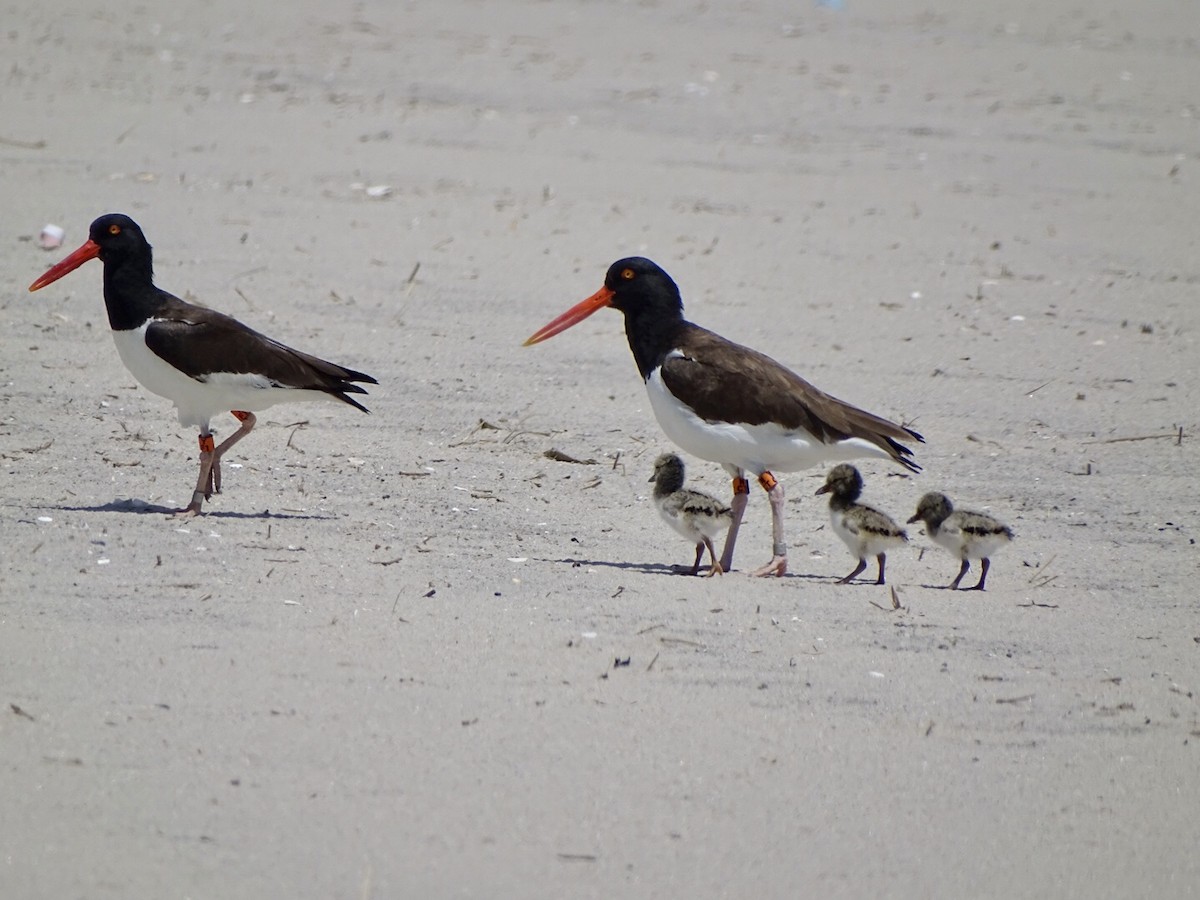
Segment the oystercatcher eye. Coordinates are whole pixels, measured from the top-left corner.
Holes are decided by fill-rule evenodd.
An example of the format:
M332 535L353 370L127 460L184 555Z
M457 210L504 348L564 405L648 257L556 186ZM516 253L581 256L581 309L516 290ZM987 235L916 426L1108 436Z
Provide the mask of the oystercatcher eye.
M121 233L121 226L117 224L111 224L108 230L111 235L116 235Z
M633 269L629 268L624 268L621 273L621 277L626 280L631 280L635 277L635 273Z

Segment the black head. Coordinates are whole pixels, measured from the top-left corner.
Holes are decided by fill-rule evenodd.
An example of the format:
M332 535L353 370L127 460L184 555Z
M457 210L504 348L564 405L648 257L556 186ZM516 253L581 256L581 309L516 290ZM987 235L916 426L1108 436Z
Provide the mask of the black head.
M120 213L111 213L102 216L93 221L89 229L89 240L99 248L98 256L104 262L117 261L123 258L144 256L151 251L151 247L138 224L128 216Z
M671 349L680 328L685 326L682 300L677 286L668 274L652 261L639 257L630 257L616 261L609 267L603 287L542 327L524 342L526 346L536 344L562 332L607 306L624 313L627 338L641 374L644 380Z
M605 288L613 294L608 304L625 313L635 312L645 309L682 312L683 306L679 289L669 274L651 260L641 257L629 257L614 262L608 269L605 280Z
M150 287L152 280L152 257L151 248L139 226L130 218L122 214L108 214L96 219L90 226L89 239L70 255L48 270L30 286L29 291L35 291L57 280L92 259L99 258L105 263L106 295L111 273L121 270L125 281L139 287Z

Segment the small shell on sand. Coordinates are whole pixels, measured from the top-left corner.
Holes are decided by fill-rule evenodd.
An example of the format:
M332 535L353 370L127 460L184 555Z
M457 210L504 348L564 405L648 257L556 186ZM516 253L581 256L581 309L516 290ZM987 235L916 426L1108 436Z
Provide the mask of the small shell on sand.
M59 248L62 245L65 234L63 227L52 224L47 224L42 228L39 238L39 243L42 248L46 250L51 250Z

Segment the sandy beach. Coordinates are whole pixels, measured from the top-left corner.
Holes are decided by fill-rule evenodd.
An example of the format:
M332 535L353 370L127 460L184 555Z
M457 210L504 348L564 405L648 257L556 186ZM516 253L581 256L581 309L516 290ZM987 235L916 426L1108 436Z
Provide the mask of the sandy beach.
M604 0L160 5L115 1L97 7L4 3L0 192L8 211L0 242L0 798L0 896L7 898L1180 898L1200 895L1200 458L1200 104L1200 18L1190 3L863 2L695 4ZM855 562L830 529L821 469L785 474L791 572L775 580L745 574L771 556L770 507L755 485L731 574L686 578L694 551L658 519L647 478L669 443L655 421L616 312L606 311L541 345L521 347L528 334L600 287L609 263L629 254L652 257L678 281L690 320L778 359L827 392L921 431L920 475L864 459L865 500L905 520L927 490L1001 518L1017 539L994 558L985 593L946 591L959 563L912 524L909 547L888 554L888 586L834 584ZM31 295L27 285L86 239L89 222L111 210L132 215L154 245L156 283L301 349L375 375L364 415L340 403L277 405L226 459L224 489L195 520L163 514L188 502L196 478L197 436L121 365L108 330L98 261ZM717 464L687 458L690 484L728 500L729 479ZM38 246L45 224L66 230L60 248Z

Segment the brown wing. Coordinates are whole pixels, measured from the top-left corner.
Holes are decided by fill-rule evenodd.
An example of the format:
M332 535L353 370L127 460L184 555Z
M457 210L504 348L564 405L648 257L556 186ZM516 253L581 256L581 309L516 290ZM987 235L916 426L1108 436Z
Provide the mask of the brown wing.
M280 387L327 392L364 411L364 407L345 393L367 393L353 382L378 383L373 377L293 349L244 325L231 317L172 297L148 325L145 337L147 347L169 364L193 378L200 379L215 372L261 374Z
M669 390L686 401L701 418L710 421L732 421L753 425L775 422L788 429L804 429L826 443L855 437L870 441L889 453L895 460L916 472L920 467L909 459L913 453L898 440L924 440L920 434L832 397L766 355L731 342L694 324L686 334L684 356L670 355L662 364L662 377Z

